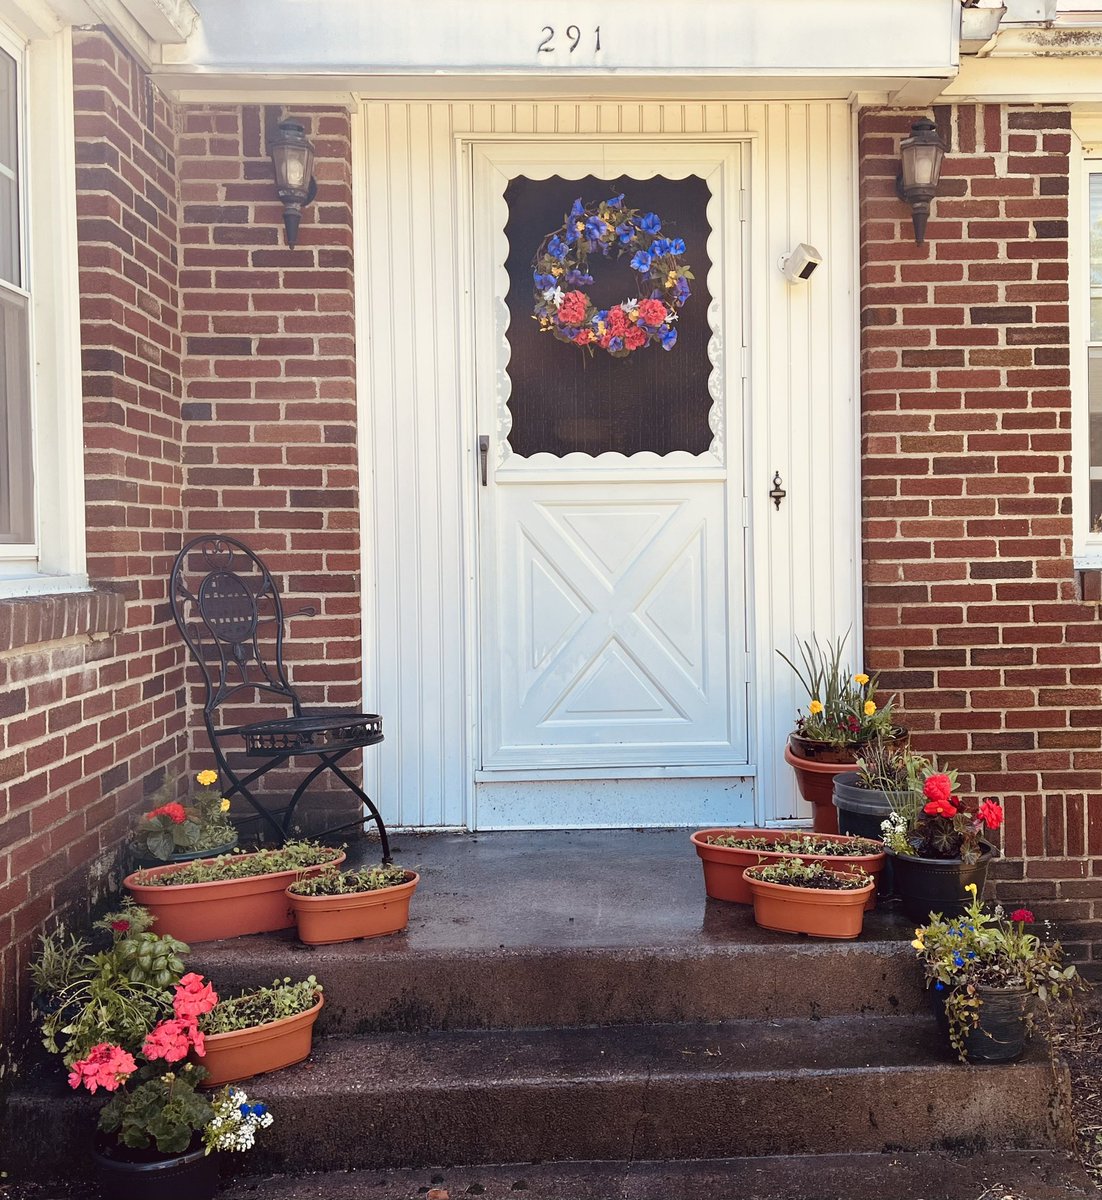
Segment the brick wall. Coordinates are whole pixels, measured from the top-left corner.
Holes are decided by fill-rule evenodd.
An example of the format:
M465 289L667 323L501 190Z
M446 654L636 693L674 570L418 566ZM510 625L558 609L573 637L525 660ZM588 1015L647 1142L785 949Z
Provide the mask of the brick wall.
M123 832L146 790L178 763L185 739L181 713L182 659L174 628L167 621L165 580L181 529L180 394L176 246L177 236L172 113L145 77L106 35L88 31L74 37L74 55L89 569L100 595L0 602L0 1037L26 1012L27 963L38 931L51 913L82 912L109 884Z
M295 251L286 246L267 145L267 134L286 114L279 109L250 106L185 106L180 110L181 286L184 343L185 503L188 534L219 532L238 536L263 556L280 583L290 612L309 604L319 615L291 622L286 654L292 681L307 704L359 707L361 699L358 478L357 474L350 118L342 108L295 109L316 149L317 199L305 211ZM205 742L200 738L196 754L206 762Z
M1068 287L1069 112L1059 107L960 106L934 111L949 148L924 247L914 245L909 209L894 197L899 142L918 113L868 109L860 117L864 551L867 647L887 689L899 690L916 746L961 769L967 788L999 797L1007 807L999 890L1006 900L1029 901L1042 915L1060 919L1079 956L1102 955L1102 621L1095 606L1078 602L1072 565Z

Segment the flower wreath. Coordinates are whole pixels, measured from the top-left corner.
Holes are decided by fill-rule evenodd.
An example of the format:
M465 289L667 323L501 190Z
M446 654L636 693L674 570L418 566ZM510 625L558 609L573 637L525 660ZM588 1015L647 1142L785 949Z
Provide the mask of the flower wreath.
M676 342L678 311L691 294L688 282L695 276L680 260L686 249L683 239L661 236L662 222L657 214L624 207L624 194L587 206L577 198L562 227L543 240L532 264L536 301L533 312L542 332L550 332L556 339L591 350L597 346L619 359L656 341L668 352ZM641 299L632 298L606 310L598 310L583 289L594 281L587 269L590 256L597 253L609 258L615 249L616 257L631 254L630 265L639 277Z

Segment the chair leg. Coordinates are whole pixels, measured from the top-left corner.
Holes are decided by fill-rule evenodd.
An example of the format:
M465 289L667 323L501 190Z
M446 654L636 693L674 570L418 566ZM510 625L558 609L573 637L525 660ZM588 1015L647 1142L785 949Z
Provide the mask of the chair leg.
M229 799L236 795L242 795L256 813L273 831L281 846L286 840L284 830L272 814L252 795L248 785L281 763L285 758L275 758L240 779L230 765L216 738L211 735L210 742L221 771L230 781L233 786L223 791L224 798Z
M318 764L304 778L296 789L288 806L285 810L283 816L282 828L284 841L289 831L296 806L308 787L329 765L324 755L322 755Z
M371 817L379 832L382 851L382 861L384 865L388 865L392 862L388 835L381 815L369 796L337 765L337 758L328 765L333 771L361 800L370 812Z

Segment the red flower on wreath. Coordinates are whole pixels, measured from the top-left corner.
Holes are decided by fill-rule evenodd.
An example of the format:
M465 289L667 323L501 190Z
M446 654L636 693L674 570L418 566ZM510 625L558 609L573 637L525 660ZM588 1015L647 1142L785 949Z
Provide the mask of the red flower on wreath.
M609 310L607 327L613 337L621 337L625 336L628 330L629 326L628 318L622 308L616 306Z
M559 319L564 324L573 326L578 325L585 321L587 304L585 295L578 291L573 291L566 294L558 310Z
M639 319L645 326L656 327L664 323L669 315L666 306L659 300L651 298L641 300L638 305Z
M624 344L627 350L636 350L646 344L647 336L644 330L635 325L629 327L624 335Z

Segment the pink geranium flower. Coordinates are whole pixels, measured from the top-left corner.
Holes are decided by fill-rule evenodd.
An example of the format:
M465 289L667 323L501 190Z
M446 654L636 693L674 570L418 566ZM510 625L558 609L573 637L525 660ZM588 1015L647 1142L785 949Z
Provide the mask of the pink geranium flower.
M212 1010L218 1002L218 997L210 983L205 982L201 975L194 973L188 973L181 978L176 988L173 1001L174 1014L178 1020L194 1024L200 1016Z
M119 1046L103 1043L92 1048L87 1057L74 1063L67 1080L72 1088L84 1087L93 1094L101 1087L108 1091L115 1091L138 1068L134 1058Z
M147 1036L142 1048L143 1055L151 1061L162 1059L169 1063L181 1061L186 1057L193 1045L194 1035L198 1032L194 1025L180 1020L166 1020L154 1028Z

